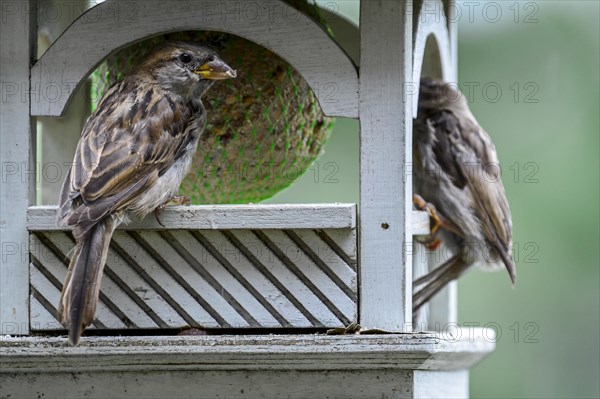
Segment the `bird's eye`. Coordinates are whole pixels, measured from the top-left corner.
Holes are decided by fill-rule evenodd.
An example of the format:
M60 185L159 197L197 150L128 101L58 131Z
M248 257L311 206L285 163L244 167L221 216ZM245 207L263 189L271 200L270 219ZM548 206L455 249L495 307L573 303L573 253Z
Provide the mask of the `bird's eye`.
M192 61L192 58L190 54L186 53L182 53L179 57L179 59L182 63L186 64Z

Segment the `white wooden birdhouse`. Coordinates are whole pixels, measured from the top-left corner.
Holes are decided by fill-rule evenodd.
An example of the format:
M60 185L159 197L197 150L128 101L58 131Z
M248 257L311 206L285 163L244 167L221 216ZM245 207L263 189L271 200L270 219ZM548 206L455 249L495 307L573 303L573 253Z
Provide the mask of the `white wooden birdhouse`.
M240 1L236 0L107 0L91 7L72 22L41 56L37 57L38 11L46 1L2 1L1 28L1 135L0 224L2 252L0 275L0 377L2 397L59 396L100 397L118 396L163 397L361 397L468 397L468 370L495 348L488 330L462 330L456 323L456 286L447 287L413 322L412 283L415 276L426 273L430 265L413 237L429 233L429 215L412 210L412 126L421 74L456 82L456 25L446 17L454 5L454 0L362 0L359 27L325 7L321 13L334 34L335 40L314 20L281 0ZM360 204L200 205L166 208L159 223L154 216L121 227L113 237L103 279L97 318L79 347L69 347L55 314L74 239L56 223L56 206L37 205L36 181L43 166L44 148L36 148L36 118L60 118L94 69L113 52L146 38L169 32L194 30L226 32L249 40L281 56L308 82L325 116L352 118L360 120ZM208 330L210 335L182 336L177 333L189 327ZM64 12L71 2L51 2ZM367 334L353 334L353 324L359 324ZM325 331L341 332L351 325L348 334L328 335ZM326 83L335 91L318 90Z

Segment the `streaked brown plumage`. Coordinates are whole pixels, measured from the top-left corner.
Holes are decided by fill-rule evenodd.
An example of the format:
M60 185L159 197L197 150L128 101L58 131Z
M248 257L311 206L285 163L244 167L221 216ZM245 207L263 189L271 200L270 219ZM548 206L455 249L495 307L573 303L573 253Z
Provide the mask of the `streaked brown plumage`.
M200 135L204 128L206 117L201 97L215 80L233 78L237 74L211 50L198 44L183 42L167 42L154 50L133 72L108 90L84 126L72 165L61 191L58 218L58 224L72 226L76 244L62 292L59 308L60 321L69 328L69 340L74 346L78 343L82 332L94 319L102 274L110 240L115 228L130 214L143 217L174 197L182 180L188 172Z
M449 282L459 277L474 264L495 268L505 266L514 285L516 277L516 270L511 256L512 236L511 216L503 185L495 147L487 133L482 129L470 111L463 95L449 85L439 81L423 79L420 85L418 114L413 126L413 155L414 169L413 192L435 207L443 222L440 229L435 233L443 244L457 249L457 253L430 273L414 281L413 310L418 309Z

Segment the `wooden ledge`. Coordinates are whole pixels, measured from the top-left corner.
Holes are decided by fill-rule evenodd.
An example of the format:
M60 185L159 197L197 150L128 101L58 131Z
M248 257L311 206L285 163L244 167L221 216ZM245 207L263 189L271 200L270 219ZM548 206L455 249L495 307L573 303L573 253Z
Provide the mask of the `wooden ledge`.
M465 370L479 362L495 349L493 330L481 329L452 329L453 336L447 333L421 333L378 335L345 335L339 336L317 335L244 335L149 337L84 337L79 347L72 347L67 344L66 338L16 337L0 339L0 373L44 373L95 372L171 370L216 370L220 371L253 370L361 370L387 369L410 370Z
M119 229L136 230L195 229L199 230L230 229L332 229L355 228L357 215L356 204L345 204L334 203L330 204L269 204L223 205L170 206L160 213L161 224L157 221L153 213L141 221L133 221L126 225L121 225ZM28 208L28 231L58 231L67 229L56 224L57 206L33 206ZM426 212L414 211L412 215L413 234L418 235L429 234L429 217Z
M153 212L141 221L133 221L126 225L121 225L120 229L133 230L197 229L213 230L218 229L297 229L308 228L315 229L354 228L356 224L356 204L331 204L264 204L168 206L160 214L159 224ZM66 230L66 228L56 225L57 206L33 206L28 209L28 227L29 231L44 230Z

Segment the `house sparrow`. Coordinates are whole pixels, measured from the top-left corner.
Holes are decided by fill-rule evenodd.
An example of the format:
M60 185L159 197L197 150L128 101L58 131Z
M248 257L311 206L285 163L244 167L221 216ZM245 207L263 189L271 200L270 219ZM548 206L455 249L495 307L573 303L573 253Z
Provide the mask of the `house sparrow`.
M426 243L431 250L443 243L447 246L453 246L457 251L453 256L431 272L413 281L413 311L417 310L449 282L459 277L471 266L477 264L494 268L505 266L514 285L516 277L516 270L511 256L512 234L511 216L503 185L495 148L489 136L480 126L470 111L463 95L446 83L424 78L420 84L418 114L413 124L414 202L418 208L428 211L432 220L431 234Z
M108 90L84 126L72 165L64 183L59 201L58 224L72 227L76 244L63 288L58 311L61 322L68 326L70 343L77 346L82 332L94 320L101 279L110 241L115 228L131 213L141 218L174 198L181 182L188 172L200 136L205 126L206 116L201 98L215 80L234 78L237 74L211 50L195 43L171 41L161 45L144 58L132 72Z

